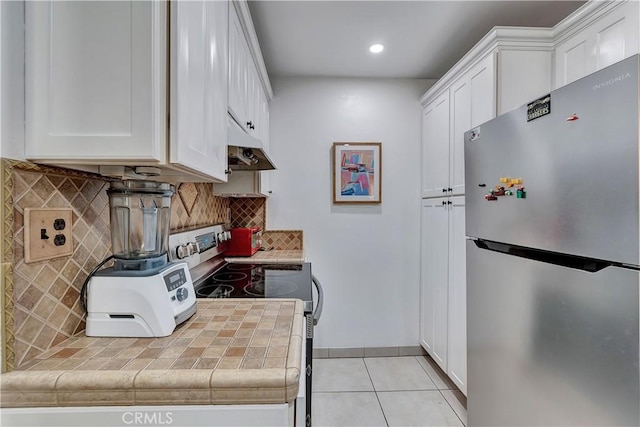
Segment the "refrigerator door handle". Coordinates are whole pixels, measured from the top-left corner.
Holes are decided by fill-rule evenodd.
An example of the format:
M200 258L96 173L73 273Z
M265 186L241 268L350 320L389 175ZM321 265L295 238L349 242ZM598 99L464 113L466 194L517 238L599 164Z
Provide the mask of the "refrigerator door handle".
M480 239L474 239L474 243L479 248L525 258L550 264L558 265L570 268L584 271L594 273L611 266L616 266L623 267L622 265L613 262L591 258L537 249Z

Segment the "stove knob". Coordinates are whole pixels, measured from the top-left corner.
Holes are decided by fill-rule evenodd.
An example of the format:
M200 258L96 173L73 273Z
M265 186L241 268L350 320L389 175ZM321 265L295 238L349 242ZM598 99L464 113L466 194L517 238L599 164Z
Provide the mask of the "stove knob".
M183 287L176 289L176 297L178 301L183 301L187 299L188 297L188 289Z
M176 255L178 259L183 259L190 255L189 250L187 245L180 245L176 247Z
M188 255L192 255L198 253L199 253L199 246L197 242L191 242L187 244L188 251Z

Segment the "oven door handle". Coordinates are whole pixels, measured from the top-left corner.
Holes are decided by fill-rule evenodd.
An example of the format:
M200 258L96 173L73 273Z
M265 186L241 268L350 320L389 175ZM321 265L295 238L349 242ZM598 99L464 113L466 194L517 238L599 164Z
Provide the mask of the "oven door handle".
M312 281L316 288L318 293L318 301L315 309L313 313L314 326L317 325L322 312L323 304L323 289L320 282L315 275L312 275Z

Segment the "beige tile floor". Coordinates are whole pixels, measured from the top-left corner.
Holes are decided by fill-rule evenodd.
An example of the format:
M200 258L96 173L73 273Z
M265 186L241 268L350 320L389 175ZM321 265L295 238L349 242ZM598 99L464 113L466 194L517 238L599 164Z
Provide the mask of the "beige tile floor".
M314 359L313 382L313 427L400 426L438 427L443 426L466 426L466 398L430 358L422 356L402 357L339 358L329 359Z

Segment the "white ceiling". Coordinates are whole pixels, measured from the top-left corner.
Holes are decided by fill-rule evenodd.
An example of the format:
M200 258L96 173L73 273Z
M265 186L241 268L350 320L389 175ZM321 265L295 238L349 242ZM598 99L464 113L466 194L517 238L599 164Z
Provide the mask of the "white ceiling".
M331 76L354 77L429 78L439 78L494 26L538 26L551 27L582 5L584 1L337 1L281 1L260 0L248 2L269 76ZM374 56L367 48L374 43L385 44L384 52Z

